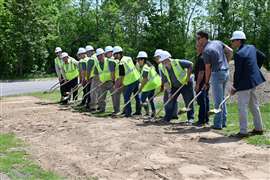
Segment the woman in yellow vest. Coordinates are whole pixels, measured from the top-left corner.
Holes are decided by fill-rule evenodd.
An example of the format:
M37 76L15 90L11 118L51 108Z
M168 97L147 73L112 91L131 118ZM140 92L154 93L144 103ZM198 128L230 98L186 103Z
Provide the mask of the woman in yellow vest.
M134 64L132 59L131 58L127 56L123 56L123 51L121 47L119 46L115 46L113 50L113 55L115 59L120 61L119 66L119 72L120 80L119 87L124 86L124 100L125 104L130 100L132 93L136 94L139 90L139 85L140 75ZM138 94L135 96L136 104L136 112L132 115L141 115L141 108L139 95ZM132 110L131 105L131 103L128 103L125 107L124 114L125 112L125 117L131 117Z
M168 92L169 97L173 95L177 90L178 92L172 99L165 107L165 116L163 120L165 122L169 122L172 118L173 112L175 107L177 103L177 99L180 94L182 94L186 107L189 103L194 97L193 83L193 79L189 77L191 76L193 63L189 61L185 60L171 59L171 56L169 52L165 51L163 51L160 56L160 61L162 64L161 73L162 81L164 85L164 90ZM192 123L194 119L194 109L193 102L191 106L191 111L187 112L188 123ZM178 90L181 88L180 92Z
M146 99L150 100L151 110L152 110L151 117L154 117L156 112L154 101L155 90L158 89L160 89L161 85L161 79L157 72L156 72L155 68L150 62L146 61L148 57L147 53L143 51L140 51L137 56L137 63L139 70L141 73L141 81L140 92L142 92L141 95L141 100L142 104L146 111L146 115L148 116L149 114L149 107L147 101L146 103Z
M78 82L79 71L78 70L78 61L77 61L73 58L68 55L69 54L65 52L63 53L62 53L61 57L63 61L63 74L65 81L70 81L66 84L65 89L66 87L65 92L71 92L72 89L77 86ZM73 93L73 97L74 99L77 94L77 91L74 91ZM66 104L68 102L68 98L64 103Z

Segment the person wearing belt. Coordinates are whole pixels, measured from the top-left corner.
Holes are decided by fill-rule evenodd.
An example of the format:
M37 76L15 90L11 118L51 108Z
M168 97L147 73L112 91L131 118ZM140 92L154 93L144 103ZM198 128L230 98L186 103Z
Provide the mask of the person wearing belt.
M131 58L127 56L123 56L123 49L119 46L115 46L113 50L113 53L114 59L120 60L119 65L119 79L120 79L119 83L119 87L124 86L124 100L125 104L130 100L132 93L134 94L138 92L139 90L139 86L140 74L136 68ZM136 103L136 112L132 115L141 115L141 111L140 100L138 93L135 97ZM125 117L131 117L132 113L131 103L128 103L125 107Z
M207 90L210 86L210 78L211 82L214 104L214 108L218 109L220 104L225 98L225 91L226 87L229 77L229 67L228 62L232 59L233 52L231 48L222 42L217 40L209 41L208 38L208 33L200 30L197 34L196 40L199 45L203 47L202 57L204 61L205 67L205 83L203 88ZM215 114L214 119L214 124L212 127L213 129L220 130L226 126L227 117L226 102L222 107L222 112Z
M79 48L77 54L79 61L80 82L80 84L84 87L83 92L83 96L90 90L89 83L87 86L88 81L87 70L87 65L89 58L87 57L85 48ZM79 105L84 106L84 105L88 106L89 99L87 98L90 96L87 96L83 98L81 104Z
M149 107L147 101L146 103L146 99L150 100L151 109L152 113L151 112L151 117L154 117L156 113L156 109L155 107L154 100L155 90L161 88L161 79L157 72L156 71L154 66L148 61L147 60L148 56L146 52L142 51L140 51L137 56L137 63L136 65L139 70L141 73L141 83L140 90L139 90L141 93L141 101L142 105L145 109L146 113L146 116L149 116Z
M161 74L162 80L164 84L164 89L169 95L169 99L180 87L181 89L172 99L165 107L165 116L162 121L167 123L168 121L169 123L172 118L172 113L174 109L174 107L177 103L177 99L180 94L182 94L185 104L186 107L194 97L193 84L193 79L189 77L191 77L193 63L189 61L185 60L171 59L171 55L168 51L163 51L160 56L160 62L162 63ZM194 119L194 107L192 102L190 109L191 107L191 110L187 112L188 124L192 124Z
M160 77L161 75L162 64L159 60L160 58L160 54L161 54L163 50L161 49L157 49L154 54L154 59L156 63L158 66L158 70ZM163 90L164 92L163 99L163 103L164 103L168 100L169 96L169 95L166 90L165 92L164 89L164 83L163 85L163 81L161 87L160 91L163 92ZM178 103L176 103L176 105L174 107L172 114L172 119L178 119Z
M63 76L63 69L62 71L63 65L63 61L61 59L62 49L60 47L56 47L55 50L56 58L54 59L55 69L59 82L60 86L60 90L61 96L60 102L62 102L64 97L65 92L64 91L65 87L62 85L64 81Z
M239 116L240 132L235 136L242 138L248 136L248 106L250 110L253 117L253 123L255 127L251 134L256 135L263 135L263 126L261 114L258 100L256 94L256 87L261 84L265 82L265 79L262 74L259 68L258 62L262 62L257 58L259 58L258 54L258 50L252 45L245 44L246 36L244 32L240 31L235 31L233 34L231 39L232 43L232 47L237 49L237 50L234 56L234 61L235 69L233 81L233 86L231 90L231 95L238 94L238 106Z
M77 61L73 58L68 55L68 53L64 52L63 52L61 56L61 58L63 61L63 73L65 81L70 81L66 84L65 88L65 92L69 92L69 93L73 90L72 89L76 87L78 83L78 78L79 74L78 67L79 62ZM73 100L76 100L74 99L78 92L79 91L74 91L73 94ZM64 104L68 104L67 103L69 99L68 99L63 102ZM66 97L68 94L65 94Z
M104 113L106 108L106 100L107 92L113 93L114 91L114 84L112 80L112 75L109 69L111 68L108 66L114 66L114 64L109 62L111 61L110 59L105 57L105 53L103 49L102 48L98 48L96 51L96 55L99 62L96 67L98 72L99 78L99 79L102 84L99 91L99 96L100 100L98 102L99 109L98 113ZM115 98L114 94L112 97L112 101L114 102L114 96ZM114 106L114 111L116 111L115 108Z

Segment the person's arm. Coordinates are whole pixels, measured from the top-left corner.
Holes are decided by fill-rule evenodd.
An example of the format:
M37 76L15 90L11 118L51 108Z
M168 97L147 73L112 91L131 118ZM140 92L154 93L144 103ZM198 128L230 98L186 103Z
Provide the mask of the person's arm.
M205 68L205 83L203 87L204 90L208 90L210 86L210 80L212 68L211 65L211 51L209 50L210 51L205 51L202 53L202 57L205 65L204 64Z
M198 93L200 90L200 85L204 78L205 71L200 71L199 70L198 75L195 88L196 93Z
M191 80L190 79L190 77L192 73L193 67L193 63L191 61L185 60L180 60L180 64L182 67L183 68L187 69L187 81Z
M148 73L150 72L144 71L143 70L142 76L143 80L142 78L141 83L140 90L138 91L141 91L148 81Z
M242 64L243 62L238 54L235 54L234 62L235 64L235 70L233 78L233 86L231 92L232 95L236 93L239 88L239 86L241 79L240 80L242 73L242 68L243 64Z
M112 61L109 61L109 69L111 76L111 80L112 78L113 83L115 83L115 79L116 81L115 76L115 69L116 63Z
M233 56L233 49L228 46L229 45L223 44L224 48L224 52L226 56L228 62L230 62Z
M118 86L121 87L123 83L124 75L125 77L125 71L124 66L125 65L121 64L119 66L119 75Z

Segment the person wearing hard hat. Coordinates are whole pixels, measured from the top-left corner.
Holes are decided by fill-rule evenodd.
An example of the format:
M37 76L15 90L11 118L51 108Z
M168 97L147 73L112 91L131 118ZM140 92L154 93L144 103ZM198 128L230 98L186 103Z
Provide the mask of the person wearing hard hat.
M62 72L63 74L62 66L63 68L63 63L61 59L62 49L60 47L56 47L55 50L56 58L54 59L55 69L59 82L60 86L61 99L60 102L62 102L64 97L64 92L65 94L64 90L66 88L62 85L64 81L63 82L64 78L63 80L63 76Z
M147 60L148 56L146 52L142 51L140 51L137 56L137 62L138 68L141 73L141 87L140 85L141 98L142 106L145 108L147 117L149 114L149 107L147 102L146 101L147 99L150 100L151 110L152 110L151 117L154 117L156 113L156 111L154 101L155 90L161 88L161 79L157 72L156 71L154 66L148 61Z
M66 88L66 92L70 92L69 93L77 86L78 82L78 78L79 74L78 67L79 62L77 61L73 58L68 55L68 53L64 52L61 54L61 58L63 61L63 73L65 81L69 81L68 82L65 87ZM77 94L78 91L74 91L73 94L73 100L76 100L74 99ZM64 103L66 104L68 102L68 98ZM67 93L66 96L68 95Z
M211 41L208 40L208 33L204 31L199 31L196 35L196 43L203 47L202 57L204 61L205 67L205 83L203 89L209 89L210 85L210 79L212 88L214 103L214 108L218 109L220 104L224 100L225 96L225 91L229 77L229 67L228 62L231 60L233 53L232 49L227 45L220 41L215 40ZM226 103L222 104L222 112L215 114L214 119L214 125L211 127L216 130L222 130L222 128L226 127L227 116Z
M161 75L162 63L159 61L160 57L161 54L163 50L161 49L156 49L155 53L154 54L154 59L156 63L158 66L158 70L160 77ZM162 83L160 91L162 91L160 92L164 91L163 99L164 104L168 99L169 97L169 95L166 90L165 92L164 89L164 84ZM174 109L172 115L172 119L178 119L178 103L176 103L176 106L175 104Z
M90 88L90 86L88 82L87 67L88 62L89 58L86 54L86 49L81 47L80 49L79 47L77 54L79 61L80 83L84 88L83 91L83 97L82 101L80 105L86 105L87 108L89 101L90 96L85 96L85 94L89 92Z
M90 58L96 59L95 52L95 48L94 50L93 46L89 45L88 44L85 48L87 56Z
M125 113L125 117L131 117L132 113L131 103L129 103L132 93L137 94L135 98L136 102L136 112L132 115L141 115L141 111L140 100L138 93L139 89L139 86L140 74L136 68L131 58L127 56L123 56L123 49L119 46L115 46L113 49L113 53L114 59L118 60L120 61L119 66L119 84L117 88L124 86L124 100L125 104L128 103L125 108L124 113Z
M235 31L233 34L231 39L232 43L232 47L237 49L237 50L234 56L234 61L235 69L233 81L233 86L231 90L231 95L238 94L238 108L239 114L240 132L236 136L240 138L248 136L248 112L247 110L249 106L251 112L253 116L253 123L255 127L251 134L255 135L259 135L263 134L263 126L261 114L258 100L256 94L256 87L266 81L257 64L257 49L252 45L245 44L246 36L244 32L240 31Z
M168 93L170 98L180 87L182 87L181 89L172 99L165 107L165 116L163 119L164 122L170 122L174 108L175 107L177 103L177 98L181 93L186 107L194 97L193 84L193 80L191 77L193 63L187 60L171 59L171 54L167 51L163 51L160 56L160 62L162 63L161 74L162 80L164 84L164 90ZM194 107L192 103L191 108L191 110L187 112L187 117L188 119L187 123L193 123L194 117Z
M99 62L96 67L98 73L99 79L102 84L97 92L98 92L98 99L99 97L98 105L99 109L98 113L104 113L106 108L106 100L107 92L113 93L114 91L114 84L112 80L112 75L110 71L110 66L114 65L114 64L109 62L111 61L110 59L105 57L105 53L103 49L102 48L98 48L96 51L96 55ZM114 101L114 97L115 97L113 94L112 99L113 103ZM115 107L114 106L114 111L116 111ZM113 104L113 105L115 104L114 102Z

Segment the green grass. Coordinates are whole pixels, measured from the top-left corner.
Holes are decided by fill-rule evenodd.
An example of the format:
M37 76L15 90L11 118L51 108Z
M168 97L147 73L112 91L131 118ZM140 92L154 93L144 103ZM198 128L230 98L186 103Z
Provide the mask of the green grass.
M31 160L30 159L29 155L27 154L25 150L25 146L22 141L18 139L12 134L0 134L0 172L6 174L9 178L13 179L32 180L42 179L43 180L54 180L63 179L56 175L52 172L42 170L42 169Z
M263 120L264 128L266 131L264 135L250 136L252 137L245 138L246 142L256 145L265 145L270 146L270 103L266 103L268 104L263 104L260 108L262 115ZM227 128L224 128L223 133L227 136L240 132L239 131L238 109L238 108L236 103L232 103L227 105L228 111L228 117ZM60 99L60 95L57 91L55 92L50 94L36 93L30 94L32 95L39 98L56 102ZM110 97L107 97L107 107L106 111L108 112L112 112L113 111L112 104ZM249 130L253 130L253 125L251 113L249 113ZM186 119L186 115L184 114L179 116L179 121L185 121ZM156 107L157 111L162 105L162 102L158 102L157 104L156 102ZM198 107L196 103L195 110L195 119L197 119ZM107 115L106 113L102 114L96 114L95 116L99 117L103 117ZM83 112L86 110L84 109L76 108L77 111ZM179 108L184 107L184 105L181 101L179 104ZM134 111L135 108L135 103L132 103L132 107ZM212 122L213 115L210 119L210 122ZM161 112L160 115L164 115L164 112ZM124 104L122 98L122 103L120 104Z

